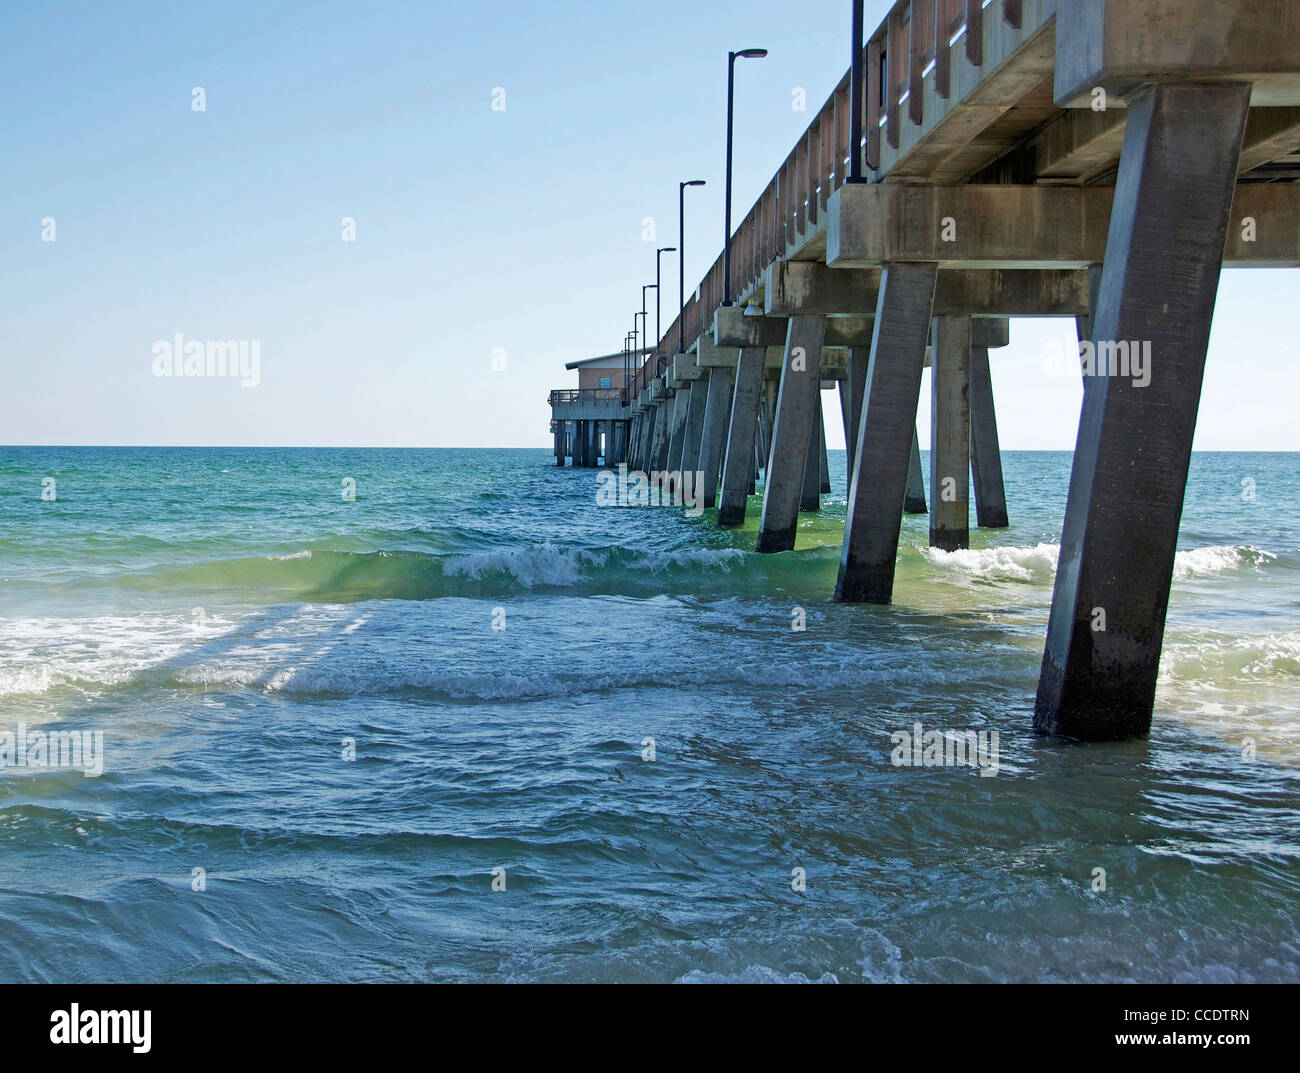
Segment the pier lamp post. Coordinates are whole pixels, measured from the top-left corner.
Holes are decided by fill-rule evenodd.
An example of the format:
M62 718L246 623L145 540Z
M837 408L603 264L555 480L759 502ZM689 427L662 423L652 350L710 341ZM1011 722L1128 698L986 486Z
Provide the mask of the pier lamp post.
M647 284L642 287L642 306L641 315L643 319L642 324L644 343L645 348L649 349L648 322L648 313L647 306L646 291L650 289L656 289L656 295L658 299L658 284ZM656 350L657 348L658 339L656 339Z
M630 403L630 391L631 371L633 364L630 332L625 335L623 347L624 381L623 391L625 404Z
M642 336L643 340L642 349L648 349L648 318L645 306L645 292L646 288L643 288L643 307L638 315L642 318Z
M628 334L631 341L630 346L630 351L632 366L635 367L635 361L637 350L638 333L636 323L637 319L637 315L634 311L633 324L633 330Z
M662 292L661 281L661 257L664 252L676 252L676 248L670 247L656 249L656 338L657 342L662 339L661 310L661 296Z
M705 181L697 179L679 182L679 300L680 304L679 317L679 353L684 352L684 307L685 303L684 294L684 190L688 187L706 186Z
M730 273L731 214L733 141L734 87L734 66L737 58L763 58L768 54L766 49L753 48L728 53L727 127L726 140L725 199L725 227L723 265L723 306L731 306Z
M852 0L850 129L850 155L849 168L846 183L863 183L862 164L864 73L862 36L864 17L864 0Z

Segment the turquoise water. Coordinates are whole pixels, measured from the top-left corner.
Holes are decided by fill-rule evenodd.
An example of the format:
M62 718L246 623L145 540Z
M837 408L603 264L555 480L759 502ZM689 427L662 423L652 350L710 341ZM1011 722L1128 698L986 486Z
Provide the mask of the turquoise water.
M1297 980L1300 972L1300 455L1198 454L1188 491L1155 721L1149 741L1081 747L1034 736L1029 727L1070 463L1068 454L1007 453L1010 530L972 532L972 551L946 555L925 549L925 518L905 518L895 606L872 609L831 604L844 511L844 453L832 453L833 493L787 555L753 554L757 498L747 528L731 533L672 509L598 509L594 471L557 470L546 451L0 448L0 729L103 731L103 774L11 765L0 771L0 980L1175 980ZM999 732L997 776L970 768L894 766L890 734L914 725Z

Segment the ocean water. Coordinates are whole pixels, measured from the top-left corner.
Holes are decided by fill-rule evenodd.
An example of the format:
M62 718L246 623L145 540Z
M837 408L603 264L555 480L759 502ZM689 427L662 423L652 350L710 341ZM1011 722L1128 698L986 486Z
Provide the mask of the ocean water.
M973 532L970 552L929 552L924 517L905 518L894 606L873 609L832 604L845 499L844 453L831 453L833 491L819 516L804 515L794 553L755 555L756 498L746 528L728 533L674 508L598 508L594 471L554 468L548 451L0 448L0 731L102 733L102 774L10 762L0 773L0 981L508 980L593 981L1274 981L1300 978L1300 455L1197 454L1185 506L1156 713L1149 741L1083 746L1034 736L1030 722L1070 466L1069 454L1006 454L1010 529ZM998 770L895 765L892 734L914 727L998 732Z

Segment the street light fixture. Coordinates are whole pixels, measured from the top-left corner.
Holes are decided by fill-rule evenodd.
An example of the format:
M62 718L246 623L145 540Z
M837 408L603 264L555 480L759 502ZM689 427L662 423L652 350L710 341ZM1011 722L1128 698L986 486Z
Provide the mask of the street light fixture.
M705 180L698 179L679 182L679 301L680 305L679 316L679 353L684 353L684 307L685 303L684 292L684 190L688 187L706 186Z
M662 292L661 281L661 257L664 252L676 252L676 248L670 247L656 249L656 349L662 338L661 311L661 296Z
M862 172L863 109L864 81L863 47L862 43L864 12L864 0L853 0L852 11L850 126L850 158L847 182L857 184L865 181Z
M732 305L730 287L731 204L732 192L733 126L734 100L734 66L737 58L763 58L768 54L766 49L752 48L728 53L728 78L725 195L725 226L723 268L723 306Z

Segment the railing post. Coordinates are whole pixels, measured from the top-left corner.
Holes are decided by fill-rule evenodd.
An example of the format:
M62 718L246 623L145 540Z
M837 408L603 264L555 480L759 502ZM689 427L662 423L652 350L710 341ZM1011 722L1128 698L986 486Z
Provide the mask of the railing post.
M981 0L966 0L966 20L965 51L968 61L975 66L981 66L983 57L982 43L983 33L983 11Z
M926 13L933 13L933 0L914 0L910 6L908 64L909 119L915 126L923 122L923 76L929 39Z
M853 0L851 42L849 133L849 157L848 182L862 182L862 155L864 91L864 61L863 44L864 0Z
M891 148L897 149L899 145L899 133L898 110L900 87L904 84L906 71L905 49L903 43L902 3L889 12L885 64L885 113L886 141Z
M950 39L955 11L955 0L934 0L935 7L934 20L934 46L935 66L934 77L936 94L942 99L948 99L950 94Z
M879 168L880 148L880 128L879 123L881 111L882 82L884 71L881 42L878 38L872 40L868 46L867 92L868 96L866 111L867 126L866 141L866 165L873 170ZM856 151L861 153L860 144Z

